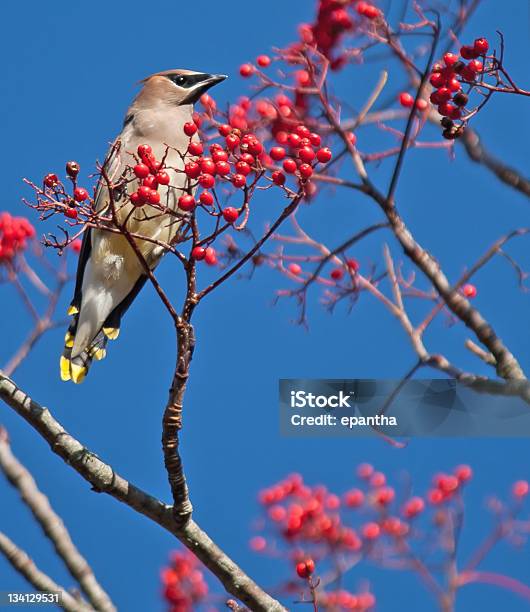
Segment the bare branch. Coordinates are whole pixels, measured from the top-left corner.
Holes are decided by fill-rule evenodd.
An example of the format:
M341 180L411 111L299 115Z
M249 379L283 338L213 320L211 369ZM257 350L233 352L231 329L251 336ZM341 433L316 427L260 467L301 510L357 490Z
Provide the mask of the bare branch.
M73 542L63 522L50 505L48 498L40 492L32 476L13 454L11 450L6 430L0 427L0 468L4 473L9 481L18 491L23 501L27 505L47 536L53 544L58 555L62 559L72 576L78 583L95 609L105 612L110 612L116 610L109 597L99 584L89 564L80 553Z

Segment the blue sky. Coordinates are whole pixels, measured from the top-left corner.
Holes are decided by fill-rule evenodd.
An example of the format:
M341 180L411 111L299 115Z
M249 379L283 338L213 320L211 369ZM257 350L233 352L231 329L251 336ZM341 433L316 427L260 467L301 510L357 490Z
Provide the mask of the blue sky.
M368 460L397 480L403 472L411 472L418 493L425 490L433 473L466 461L477 473L469 489L465 550L487 533L489 522L484 503L489 493L506 494L514 479L530 477L527 440L414 440L405 450L394 449L377 440L284 439L278 435L277 378L400 377L415 361L401 329L379 303L364 295L351 314L339 307L332 317L319 305L316 291L309 305L309 332L292 323L298 312L291 301L270 306L276 289L289 281L261 269L252 282L232 281L200 307L195 320L198 340L186 408L182 450L198 521L227 552L265 586L288 571L276 561L258 558L247 549L259 488L299 470L310 484L323 482L338 493L352 487L356 464ZM28 193L20 181L23 175L37 179L50 170L61 171L66 160L76 158L86 174L120 128L122 116L136 90L135 83L148 74L176 66L229 74L231 78L215 92L220 102L235 98L246 86L237 75L238 64L293 39L297 23L312 19L314 3L306 0L198 4L161 2L148 11L145 3L74 3L61 0L54 3L11 3L3 9L5 26L0 44L3 57L3 116L2 209L25 215L20 199ZM56 369L64 330L50 332L15 376L21 386L52 411L70 432L137 485L168 501L168 490L160 449L160 421L174 362L174 340L170 320L151 288L145 289L128 314L119 339L81 387L60 383ZM14 451L28 466L122 611L161 610L158 573L175 543L167 533L106 496L92 493L86 483L49 452L47 445L5 406L0 413L0 420L10 431ZM452 163L442 151L412 151L408 158L397 195L400 209L419 239L440 259L453 279L505 231L528 224L529 202L468 161L460 150ZM518 291L514 271L501 259L477 276L478 305L526 369L530 372L530 295ZM529 173L530 139L527 98L496 97L475 122L486 143L506 161ZM381 217L358 194L330 193L299 217L317 235L335 244ZM485 2L467 31L470 39L503 30L512 74L524 87L530 48L527 18ZM71 582L12 490L0 482L2 529L33 556L38 564L62 584ZM352 589L364 578L370 579L383 612L402 610L399 602L415 593L406 608L417 612L435 608L416 579L362 564L347 579ZM30 326L10 289L0 287L2 307L0 361L6 359ZM459 610L527 610L524 601L489 586L463 588ZM437 324L426 338L434 351L442 348L464 368L490 375L490 371L462 349L465 330ZM530 552L502 545L483 566L530 582ZM339 89L353 104L360 103L378 76L373 67L364 67L350 80L340 80ZM0 559L0 590L25 590L26 584ZM381 239L371 239L354 253L364 266L381 257ZM159 276L176 300L182 293L172 262L164 261ZM507 248L529 270L528 243L523 240ZM379 138L361 130L359 147L376 151ZM387 168L374 169L374 178L383 184ZM392 80L389 91L400 87L399 80Z

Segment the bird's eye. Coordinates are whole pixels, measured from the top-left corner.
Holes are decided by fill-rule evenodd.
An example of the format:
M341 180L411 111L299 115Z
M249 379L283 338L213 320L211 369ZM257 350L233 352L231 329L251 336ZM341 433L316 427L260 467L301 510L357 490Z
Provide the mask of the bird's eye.
M185 76L179 75L181 76L176 77L175 82L177 85L181 86L185 86L187 82L187 78Z

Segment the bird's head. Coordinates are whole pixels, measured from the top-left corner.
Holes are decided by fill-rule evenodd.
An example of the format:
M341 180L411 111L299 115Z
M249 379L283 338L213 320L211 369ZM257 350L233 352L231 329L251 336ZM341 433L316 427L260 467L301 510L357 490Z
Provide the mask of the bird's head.
M213 86L227 78L226 75L204 73L181 69L175 69L157 73L148 77L142 81L144 86L141 93L148 97L154 97L164 99L176 105L184 105L193 104L198 101L201 95Z

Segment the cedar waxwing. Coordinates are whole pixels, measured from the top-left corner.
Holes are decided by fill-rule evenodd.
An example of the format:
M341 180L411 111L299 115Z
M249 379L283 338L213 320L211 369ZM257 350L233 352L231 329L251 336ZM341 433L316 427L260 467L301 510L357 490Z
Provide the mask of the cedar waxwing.
M73 317L65 338L65 348L60 361L60 379L81 383L93 359L99 360L105 357L107 340L118 338L121 318L145 283L147 277L137 255L123 235L92 228L85 231L79 258L74 296L68 312ZM183 130L184 123L192 122L193 105L206 90L225 79L226 75L214 75L184 70L170 70L152 75L143 81L143 87L126 113L122 131L117 139L121 144L118 149L112 147L104 167L110 179L118 180L128 165L134 164L130 153L135 153L139 145L148 144L157 160L165 157L165 169L170 176L169 187L159 186L162 203L172 210L177 210L177 203L186 183L186 175L174 169L183 170L184 163L180 154L186 154L189 141ZM129 201L118 194L115 198L115 209L119 222L127 221L127 227L130 232L168 243L174 238L180 224L170 214L150 214L135 208ZM163 248L145 240L136 239L136 243L146 262L154 269L163 254ZM96 211L105 211L109 206L109 193L100 180L95 197ZM138 180L127 183L127 192L131 194L138 189Z

